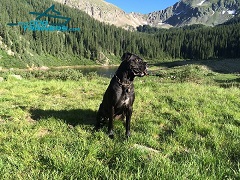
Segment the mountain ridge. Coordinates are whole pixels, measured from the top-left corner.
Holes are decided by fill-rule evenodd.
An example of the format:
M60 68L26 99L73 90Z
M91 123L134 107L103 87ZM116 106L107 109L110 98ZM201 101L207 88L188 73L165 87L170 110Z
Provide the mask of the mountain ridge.
M103 0L84 0L80 1L72 0L52 0L54 1L68 6L71 7L79 9L83 11L95 19L101 22L104 22L108 24L112 24L116 26L125 28L126 29L130 29L135 28L140 25L147 24L146 15L143 15L139 13L130 13L128 14L118 7L114 5Z
M239 14L240 10L240 0L182 0L165 9L148 13L149 14L131 13L127 13L118 7L114 5L103 0L84 0L80 1L72 0L52 0L71 7L77 8L85 12L92 17L100 21L108 24L112 24L118 27L123 27L123 28L132 30L141 25L149 25L153 27L167 28L174 27L181 27L187 25L197 24L201 24L209 26L214 26L225 22L231 19Z
M240 0L182 0L163 10L153 12L148 14L148 25L155 26L155 27L162 23L168 24L172 26L179 27L187 25L198 24L203 24L209 26L214 26L225 22L233 18L239 14L240 4Z

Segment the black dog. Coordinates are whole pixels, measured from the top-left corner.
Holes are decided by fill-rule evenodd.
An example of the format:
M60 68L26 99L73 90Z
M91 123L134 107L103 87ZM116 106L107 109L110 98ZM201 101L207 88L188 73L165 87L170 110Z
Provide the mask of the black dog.
M124 53L122 57L122 62L119 67L111 81L103 97L103 101L100 105L97 115L96 129L100 129L101 123L105 120L109 120L108 127L108 133L110 138L114 138L113 129L113 118L119 118L124 119L126 116L126 137L128 138L130 135L130 122L133 109L132 107L135 97L133 81L136 76L142 77L147 74L147 63L142 60L141 58L136 55L129 53Z

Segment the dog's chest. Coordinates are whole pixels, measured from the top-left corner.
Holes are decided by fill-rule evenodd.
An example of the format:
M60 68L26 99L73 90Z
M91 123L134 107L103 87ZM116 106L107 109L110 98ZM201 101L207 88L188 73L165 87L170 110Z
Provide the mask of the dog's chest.
M122 103L121 104L125 106L129 106L130 104L130 89L128 90L124 90L122 96L121 101Z
M123 102L123 104L127 106L127 104L128 106L130 102L130 98L128 96Z

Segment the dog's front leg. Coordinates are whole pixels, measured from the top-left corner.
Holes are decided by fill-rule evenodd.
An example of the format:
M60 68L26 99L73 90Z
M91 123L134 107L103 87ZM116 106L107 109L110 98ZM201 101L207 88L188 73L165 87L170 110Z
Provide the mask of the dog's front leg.
M132 113L133 110L132 107L129 107L126 111L126 138L130 137L130 125Z
M114 107L112 107L110 111L109 121L108 126L108 134L111 139L115 138L114 137L113 126L113 121L114 111Z

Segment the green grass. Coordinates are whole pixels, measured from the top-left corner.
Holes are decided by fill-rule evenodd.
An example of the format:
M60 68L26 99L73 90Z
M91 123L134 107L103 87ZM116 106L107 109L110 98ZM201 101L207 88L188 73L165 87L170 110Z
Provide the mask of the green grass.
M96 113L104 92L108 85L110 80L93 74L85 77L79 76L77 81L72 78L63 78L63 80L50 80L46 77L41 80L28 75L22 80L16 80L10 78L0 83L0 179L205 179L240 179L240 133L239 129L240 123L240 92L238 87L234 86L227 88L220 87L217 78L223 75L207 71L198 71L197 67L156 71L159 76L150 76L142 78L136 78L135 83L136 99L134 105L131 127L132 136L127 142L124 138L125 131L122 121L115 121L115 139L111 140L107 135L107 126L97 133L93 131ZM152 148L158 152L140 147L141 146Z
M39 55L31 51L31 55L28 53L23 54L21 59L17 55L13 56L9 55L4 51L0 49L0 67L5 68L3 69L17 68L26 69L28 65L30 68L31 66L38 67L44 66L51 67L66 66L87 65L97 65L97 61L88 59L82 57L78 57L73 55L68 55L66 54L59 57L55 57L47 54L43 54ZM119 64L119 60L117 60L117 57L108 55L111 57L111 61L109 61L109 64Z
M0 67L5 68L9 68L16 67L23 68L24 66L22 62L18 59L12 56L7 54L6 52L1 49L0 50Z

